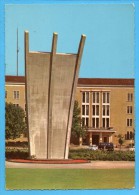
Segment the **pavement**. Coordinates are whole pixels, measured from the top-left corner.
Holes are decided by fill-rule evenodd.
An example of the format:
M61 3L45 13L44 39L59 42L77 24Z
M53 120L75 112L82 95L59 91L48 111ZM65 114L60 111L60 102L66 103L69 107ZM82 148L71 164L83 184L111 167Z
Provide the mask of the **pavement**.
M24 163L10 162L6 161L5 163L5 167L8 168L31 168L36 169L34 168L51 169L130 169L135 167L135 162L133 161L92 161L89 163L71 164L44 164L28 163Z

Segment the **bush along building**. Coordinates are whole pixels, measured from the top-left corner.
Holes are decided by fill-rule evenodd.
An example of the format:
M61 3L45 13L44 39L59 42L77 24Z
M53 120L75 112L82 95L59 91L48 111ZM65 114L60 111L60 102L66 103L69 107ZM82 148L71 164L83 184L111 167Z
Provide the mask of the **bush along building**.
M86 136L82 140L80 137L80 145L84 144L85 145L91 145L95 144L97 145L101 142L112 142L115 146L119 146L119 137L122 137L124 146L134 145L134 136L135 132L134 121L134 79L112 79L106 78L108 79L96 78L78 78L78 84L76 90L76 99L81 110L82 126L85 126L86 132ZM17 106L21 106L26 112L25 93L25 76L6 76L5 96L6 102L10 102ZM79 144L78 140L72 137L71 142L75 144Z

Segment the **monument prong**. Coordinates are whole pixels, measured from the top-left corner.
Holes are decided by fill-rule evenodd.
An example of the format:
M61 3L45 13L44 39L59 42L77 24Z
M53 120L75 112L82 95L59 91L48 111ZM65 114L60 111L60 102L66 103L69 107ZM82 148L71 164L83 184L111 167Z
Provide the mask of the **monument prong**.
M56 54L57 44L58 35L55 31L55 33L53 33L53 37L52 46L51 52L54 54Z
M27 96L28 92L27 87L27 73L28 73L27 69L28 65L27 66L28 62L27 64L29 49L29 33L30 32L26 31L24 33L24 45L25 59L25 91L26 91L25 95L26 103L26 118L27 126L28 132L27 130L28 136L28 140L29 152L29 156L31 159L31 154L30 141L30 137L29 126L28 115L28 111Z
M79 42L78 52L77 54L75 67L74 72L73 83L71 92L70 107L69 111L68 124L66 137L65 148L65 154L64 152L65 159L68 159L69 147L70 143L71 131L72 120L73 114L74 102L75 96L75 92L78 80L78 77L79 71L82 55L85 42L86 37L85 35L81 35L80 44Z
M51 141L49 141L51 138L53 133L52 124L52 98L50 97L53 97L53 90L54 86L52 80L53 80L53 76L52 72L54 72L55 66L55 61L57 45L58 34L55 32L54 34L53 32L53 37L52 44L50 60L49 75L49 80L48 97L48 115L47 132L47 158L50 159L51 157L52 149L52 145Z
M25 47L25 57L27 52L28 54L29 52L29 32L27 31L25 31L25 45L24 43Z
M82 55L85 42L86 38L87 37L83 34L82 36L81 34L80 45L79 43L78 54L78 63L80 63Z

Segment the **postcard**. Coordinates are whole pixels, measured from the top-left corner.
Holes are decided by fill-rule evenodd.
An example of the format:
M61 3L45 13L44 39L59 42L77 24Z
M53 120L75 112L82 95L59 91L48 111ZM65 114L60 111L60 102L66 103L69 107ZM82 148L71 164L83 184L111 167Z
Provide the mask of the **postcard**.
M96 2L47 2L38 2L34 3L5 4L5 63L4 82L5 92L5 166L5 192L19 191L32 193L36 190L43 190L49 193L53 190L61 190L65 192L72 190L86 190L90 193L94 191L99 193L105 190L104 192L111 190L120 192L127 191L136 194L136 179L135 164L137 160L137 155L135 160L135 155L137 150L136 133L136 84L138 81L136 75L136 36L135 32L136 24L136 19L135 14L137 3L133 2L122 3Z

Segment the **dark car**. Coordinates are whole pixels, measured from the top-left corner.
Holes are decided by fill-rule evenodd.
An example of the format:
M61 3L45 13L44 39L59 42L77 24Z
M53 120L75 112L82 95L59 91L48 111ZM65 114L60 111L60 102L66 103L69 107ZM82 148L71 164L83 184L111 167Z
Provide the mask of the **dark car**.
M98 149L102 150L106 150L105 149L109 151L113 151L114 150L114 146L113 143L99 143L98 148Z

